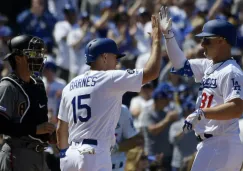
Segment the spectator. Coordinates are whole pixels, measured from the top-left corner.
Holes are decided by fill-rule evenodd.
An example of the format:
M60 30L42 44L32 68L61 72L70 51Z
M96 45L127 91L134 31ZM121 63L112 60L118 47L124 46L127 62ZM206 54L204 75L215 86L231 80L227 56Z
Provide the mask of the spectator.
M69 48L67 44L67 37L72 28L72 26L76 24L76 13L74 8L68 4L66 4L63 9L64 17L65 15L65 20L57 22L55 25L53 34L55 41L57 45L57 50L56 63L58 67L57 71L57 75L61 78L65 80L67 82L69 78L70 58L69 52Z
M92 30L92 24L90 20L89 16L86 12L82 12L79 16L78 18L78 22L74 25L73 26L70 32L67 37L67 43L69 48L70 62L70 75L69 80L80 74L82 74L90 68L89 66L85 64L85 45L94 38L94 33L90 30Z
M20 13L17 17L17 22L19 26L20 30L20 32L24 34L28 34L40 37L41 38L47 43L48 42L54 43L53 39L52 34L56 20L47 10L44 4L44 0L31 0L31 5L30 9L28 9Z
M110 29L114 29L115 27L114 23L111 21L115 13L115 11L112 7L112 1L110 0L104 0L99 3L101 15L91 16L91 20L96 31L96 35L98 38L102 38L107 37L108 30Z
M13 33L11 28L5 25L7 24L8 18L6 16L2 15L0 15L0 50L1 48L0 57L1 60L0 65L0 78L1 78L8 75L8 74L11 70L11 68L8 63L4 62L1 61L4 59L2 59L5 54L9 53L9 49L7 43L8 40L12 37Z
M236 26L238 31L236 47L232 47L231 56L240 63L243 63L242 53L243 39L243 0L139 0L33 0L29 1L25 0L18 1L14 0L7 0L2 7L0 17L0 58L9 52L7 45L7 40L13 36L22 32L35 35L42 37L49 46L48 55L52 53L57 66L56 78L61 78L67 81L74 76L85 71L85 67L83 67L83 44L88 38L104 37L108 36L120 41L120 48L126 51L127 57L118 62L120 69L139 68L144 68L151 51L151 42L150 35L146 32L151 32L151 25L150 18L152 13L157 13L162 4L167 6L172 19L173 32L181 48L185 52L188 59L199 58L205 58L199 39L195 39L194 35L200 32L204 23L211 18L223 18ZM188 100L195 100L196 94L199 84L195 84L193 79L186 78L178 79L175 75L169 74L171 66L165 51L166 47L162 45L163 55L162 69L158 80L152 83L159 83L166 82L172 84L177 91L174 93L175 97L175 103L170 102L168 109L176 109L180 114L182 110L181 105ZM141 97L140 93L127 92L123 95L123 99L122 103L136 110L143 106L138 118L134 115L134 124L136 128L141 127L143 113L149 109L149 104L143 104L137 98L131 99L136 96ZM155 156L149 155L149 161L147 156L143 155L140 160L136 157L130 160L140 161L138 166L130 170L138 171L139 170L154 169L161 166ZM8 63L0 62L0 78L7 75L11 70ZM55 119L52 115L53 110L50 108L49 113L50 121L55 123ZM155 105L153 99L145 101L151 105ZM146 89L147 94L151 94L152 89ZM137 162L129 161L129 166L132 162L135 167ZM54 163L48 159L49 167ZM240 127L243 128L243 122L240 122ZM17 21L20 28L15 27ZM48 75L52 72L49 68ZM46 82L47 77L43 76ZM50 96L50 103L53 99ZM29 9L22 12L27 7ZM118 24L116 27L114 20ZM132 152L131 156L136 156ZM56 19L59 21L55 24ZM16 20L17 13L19 15ZM185 87L185 82L188 87ZM140 167L144 164L146 166Z
M47 60L44 65L43 74L43 81L45 86L48 99L48 118L49 122L55 125L57 124L57 115L60 102L61 95L62 93L62 89L65 87L66 83L65 81L57 77L56 74L57 67L54 61L50 56ZM59 158L59 154L57 149L55 145L54 144L56 144L56 139L52 139L53 144L50 144L49 145L45 152L46 161L49 168L54 171L59 171L59 165L60 167Z
M144 107L150 104L152 105L153 102L151 98L153 89L153 87L152 83L146 83L148 84L143 85L140 92L138 96L132 98L130 105L130 110L132 115L134 119L134 124L135 128L139 131L141 126L141 114L143 111Z
M113 147L111 155L112 163L112 170L115 171L119 171L124 170L125 165L126 161L126 152L127 152L131 149L135 148L137 146L141 146L143 143L143 138L135 129L133 124L133 120L131 114L128 109L125 105L122 105L120 118L117 124L115 132L116 140L116 145Z
M171 170L172 148L171 144L169 142L169 129L171 124L178 119L178 113L170 109L169 105L173 98L173 94L174 88L166 83L161 83L154 91L152 97L154 101L153 105L145 109L142 114L142 126L144 131L145 143L145 153L151 156L158 156L163 155L161 163L165 171L169 171Z
M109 2L108 3L112 2L110 0L82 0L81 2L81 6L80 10L83 11L87 11L90 15L94 16L98 16L101 15L103 7L102 3L107 3L107 1ZM112 0L113 7L117 8L117 6L121 3L125 3L118 0ZM129 0L131 1L133 0Z
M46 89L48 100L48 108L49 114L53 114L49 117L53 118L51 119L52 123L54 119L54 124L56 124L58 111L60 101L62 92L62 89L65 87L66 83L65 81L57 77L56 76L56 71L57 67L55 63L52 61L47 61L46 63L45 61L43 72L43 81Z
M0 15L0 41L1 53L3 54L0 54L1 58L6 54L10 52L9 51L7 44L7 40L9 40L13 33L12 32L11 28L5 25L7 23L8 19L6 16L2 15Z
M63 13L63 9L64 9L66 4L68 4L76 9L74 10L77 11L79 10L78 5L78 0L70 0L72 1L68 0L47 0L48 11L58 20L60 21L65 20L65 14Z
M134 35L135 37L135 32L130 32L130 18L126 12L119 12L121 13L117 13L114 18L114 22L116 26L115 29L110 29L107 36L115 41L119 47L120 51L123 52L136 53L136 41Z
M148 23L150 23L150 17L151 15L147 9L143 7L142 7L137 10L137 15L136 17L138 18L134 25L133 23L132 26L132 28L135 27L134 29L136 29L135 36L135 37L137 41L137 48L139 52L139 54L143 54L149 52L150 52L151 48L151 40L148 36L148 33L145 32L145 25Z
M186 166L186 159L192 155L196 152L196 146L198 142L197 140L194 132L184 133L182 130L182 126L183 128L185 118L195 110L195 103L191 101L187 101L183 103L182 108L183 109L182 114L183 115L181 119L173 123L170 128L169 135L169 140L172 145L173 143L173 155L171 164L172 168L172 171L180 171L180 167L181 169Z

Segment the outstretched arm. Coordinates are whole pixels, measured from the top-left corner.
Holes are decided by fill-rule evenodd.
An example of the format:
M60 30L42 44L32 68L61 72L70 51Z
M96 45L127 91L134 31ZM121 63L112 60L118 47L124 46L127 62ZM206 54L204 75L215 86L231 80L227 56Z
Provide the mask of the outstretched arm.
M143 74L143 79L142 83L144 84L151 81L155 79L159 76L161 65L161 59L162 61L161 52L161 34L159 20L156 16L153 15L152 18L152 50L151 55L145 66Z
M180 69L184 67L185 62L187 59L184 54L179 47L175 39L174 32L173 34L172 27L172 20L173 19L169 18L168 9L168 7L161 6L159 14L160 14L160 25L161 29L166 41L166 47L168 55L169 58L172 63L173 67L176 69Z

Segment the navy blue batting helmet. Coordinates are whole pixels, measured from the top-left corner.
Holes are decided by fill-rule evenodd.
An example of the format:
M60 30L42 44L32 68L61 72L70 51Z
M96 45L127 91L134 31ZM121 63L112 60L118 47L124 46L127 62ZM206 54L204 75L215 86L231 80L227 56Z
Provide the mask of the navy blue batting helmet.
M113 40L106 38L98 38L91 41L86 45L85 50L85 54L86 64L90 65L90 63L95 62L98 57L102 54L107 53L111 53L117 55L117 58L120 58L125 56L125 54L120 53L116 44Z
M235 27L230 23L224 20L220 19L213 19L215 20L211 20L205 23L202 30L202 33L195 35L198 37L222 37L226 39L228 43L232 46L236 45L237 37L237 32Z

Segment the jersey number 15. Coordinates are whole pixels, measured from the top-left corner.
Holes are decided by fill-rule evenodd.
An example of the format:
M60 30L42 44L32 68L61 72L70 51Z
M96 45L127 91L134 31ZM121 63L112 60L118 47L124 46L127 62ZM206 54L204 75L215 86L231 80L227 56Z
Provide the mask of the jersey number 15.
M78 116L79 121L83 122L87 122L91 117L91 110L90 106L89 106L86 104L82 104L82 99L90 99L90 94L86 94L84 95L80 95L76 97L76 95L72 100L73 114L73 118L75 125L77 122L77 111L80 110L86 110L87 112L87 113L86 117Z

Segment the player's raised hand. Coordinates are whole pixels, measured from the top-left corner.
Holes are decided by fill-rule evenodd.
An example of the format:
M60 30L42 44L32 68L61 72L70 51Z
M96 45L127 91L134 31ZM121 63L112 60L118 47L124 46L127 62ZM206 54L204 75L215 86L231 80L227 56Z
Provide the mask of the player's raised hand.
M157 17L154 15L153 14L151 18L152 26L152 39L154 42L159 41L161 41L161 36L160 25L158 17Z
M169 19L168 8L169 7L163 6L160 9L159 15L160 17L160 24L161 30L165 36L166 35L170 33L168 32L171 31L172 27L172 20L170 17Z
M203 119L205 119L204 112L203 113L202 109L197 109L197 110L193 112L193 113L188 116L187 117L185 121L184 122L183 130L184 132L188 132L194 129L195 128L195 124L196 125Z

